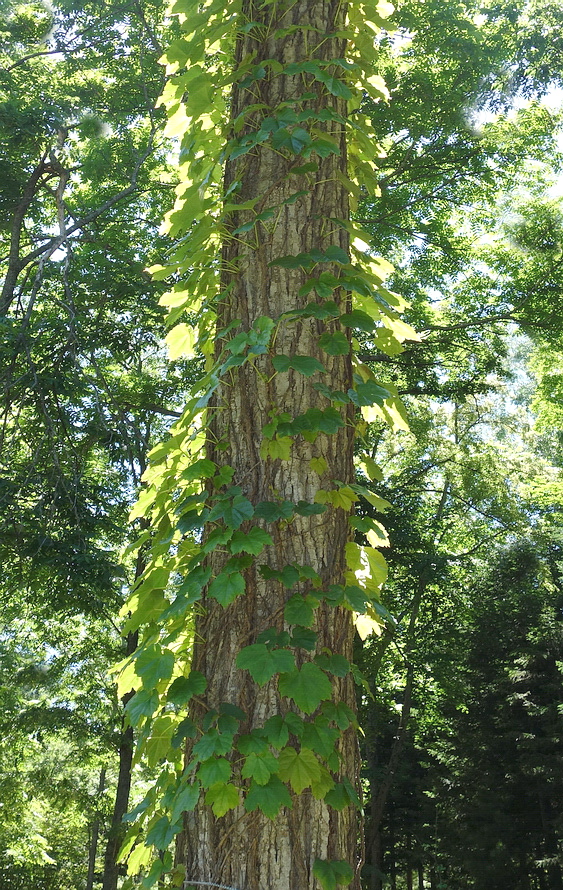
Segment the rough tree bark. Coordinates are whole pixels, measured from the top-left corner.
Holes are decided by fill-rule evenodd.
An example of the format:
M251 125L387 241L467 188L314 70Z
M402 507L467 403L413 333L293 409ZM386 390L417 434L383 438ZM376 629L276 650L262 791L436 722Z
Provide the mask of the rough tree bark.
M307 276L302 270L268 266L275 259L333 245L348 249L348 233L330 220L349 218L348 194L336 175L346 169L346 146L342 124L327 122L318 125L339 144L340 154L318 159L318 171L299 177L287 175L291 167L303 165L303 157L284 158L267 144L226 165L226 188L239 179L237 203L261 196L256 212L274 205L283 205L273 222L226 241L223 250L223 294L218 307L218 331L240 318L245 331L261 316L276 318L286 311L304 307L312 297L297 293ZM186 815L184 831L178 843L177 859L186 866L186 882L212 882L243 890L306 890L317 885L311 870L315 859L346 859L356 870L353 886L359 887L358 815L351 806L338 813L305 791L272 822L259 811L248 813L241 806L217 820L205 804ZM311 385L311 380L295 372L274 374L269 356L260 356L254 364L235 369L230 380L222 383L213 407L207 457L235 468L234 481L252 503L277 500L313 502L318 489L353 481L353 427L349 407L341 408L345 424L335 435L320 435L314 444L297 436L288 460L261 459L262 427L271 420L269 412L287 412L293 417L329 404ZM197 623L194 668L206 675L209 688L193 712L198 717L223 702L235 703L249 716L241 731L249 732L274 714L284 714L293 706L278 693L276 679L261 688L234 664L238 652L269 627L284 630L283 607L291 593L276 581L265 581L254 566L246 571L246 592L225 610L212 599L204 599L202 614ZM243 11L248 20L264 24L238 40L237 60L255 52L254 63L273 58L285 65L307 59L343 58L345 47L343 39L328 36L344 27L345 7L336 0L301 0L260 7L244 0ZM325 585L343 582L346 543L351 539L347 512L329 507L325 513L267 526L275 541L258 560L279 571L292 562L313 567ZM231 112L233 120L249 104L264 103L269 109L255 113L266 116L283 103L302 109L302 93L316 94L306 104L318 111L328 106L345 116L345 101L330 94L309 75L268 75L247 89L234 89ZM315 356L328 371L322 379L333 389L347 391L352 384L350 355L329 356L317 345L325 324L309 318L280 324L275 341L276 354ZM317 612L318 651L325 647L352 660L353 624L351 612L321 606ZM355 731L348 729L341 740L342 774L357 784L359 761ZM350 676L335 681L334 698L355 708L355 687ZM310 466L310 458L323 455L328 468L320 477ZM231 230L250 219L249 213L237 212L228 220ZM259 38L255 35L288 28L287 36ZM216 552L212 558L214 574L220 571L225 558ZM343 312L348 310L346 294L334 292ZM255 131L259 118L247 118L246 133ZM293 203L282 203L299 189L307 191ZM298 649L297 662L311 659L315 655Z

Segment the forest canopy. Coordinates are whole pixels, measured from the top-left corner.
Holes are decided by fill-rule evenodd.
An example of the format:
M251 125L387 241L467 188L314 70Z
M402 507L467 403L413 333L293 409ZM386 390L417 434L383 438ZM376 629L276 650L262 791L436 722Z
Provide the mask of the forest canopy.
M248 890L287 855L275 839L293 831L287 886L408 890L562 890L562 589L563 191L561 3L415 0L350 6L349 20L329 19L323 3L239 5L59 0L51 3L0 2L0 553L0 883L5 890L83 890L221 883L243 890L241 874L217 858L235 832L261 839L242 856ZM230 678L218 689L225 647L239 629ZM190 856L210 836L214 872Z

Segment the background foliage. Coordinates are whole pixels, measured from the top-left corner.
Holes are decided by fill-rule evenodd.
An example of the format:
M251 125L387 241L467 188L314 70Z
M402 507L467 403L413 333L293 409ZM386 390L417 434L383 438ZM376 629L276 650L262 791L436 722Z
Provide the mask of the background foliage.
M392 505L385 518L391 546L384 550L391 570L384 601L395 621L359 646L358 661L374 695L363 698L367 841L366 885L462 888L561 888L560 537L561 489L561 202L552 186L560 168L559 114L548 92L562 80L558 3L398 3L395 18L399 31L379 37L379 68L392 94L390 103L366 104L385 154L376 171L382 194L373 200L360 192L358 215L374 249L396 265L387 283L411 301L406 319L426 336L397 355L385 355L360 339L360 356L408 403L409 431L398 415L391 436L375 412L364 430L372 459L380 465L382 493ZM3 887L83 887L88 877L88 850L97 821L104 843L112 818L122 711L107 671L123 646L114 618L137 567L119 554L129 535L126 519L150 446L163 435L197 372L186 360L167 367L159 297L166 288L143 271L167 257L158 224L172 204L176 173L169 165L162 110L154 108L164 80L157 59L173 36L160 3L75 3L15 4L0 7L0 193L4 290L0 367L3 392L0 487L3 615L0 639L2 709L0 863ZM102 876L101 844L95 872Z

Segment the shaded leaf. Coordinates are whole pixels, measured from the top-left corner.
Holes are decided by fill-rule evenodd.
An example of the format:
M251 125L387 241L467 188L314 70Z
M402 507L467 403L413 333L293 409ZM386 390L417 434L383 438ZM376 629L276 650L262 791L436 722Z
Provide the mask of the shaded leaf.
M318 706L322 700L331 698L332 692L332 685L324 672L314 663L306 662L301 669L282 674L279 680L279 690L282 695L292 698L300 709L306 713L312 713Z
M263 643L256 643L241 650L236 659L237 668L248 670L255 681L261 686L267 682L277 673L290 670L294 663L294 656L288 649L270 649Z
M276 776L272 776L268 783L262 786L253 781L244 802L245 809L249 812L259 809L270 819L275 819L282 807L292 808L292 803L289 791L284 783Z

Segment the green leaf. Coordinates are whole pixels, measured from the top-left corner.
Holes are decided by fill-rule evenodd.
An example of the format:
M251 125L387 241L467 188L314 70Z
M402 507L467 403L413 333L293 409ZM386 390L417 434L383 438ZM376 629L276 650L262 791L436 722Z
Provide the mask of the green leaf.
M260 456L264 459L270 457L274 460L278 459L283 460L289 460L291 455L291 450L293 443L292 437L287 436L277 436L270 441L264 439L260 448Z
M349 353L351 348L351 343L343 332L337 331L332 333L328 332L323 333L319 339L319 346L326 352L331 355L345 355Z
M179 749L183 745L185 738L195 738L197 735L197 727L191 718L185 717L178 725L171 741L172 748Z
M294 356L291 360L291 367L295 370L307 377L311 376L319 371L323 372L326 370L320 361L310 356Z
M350 662L343 656L339 654L328 655L323 654L316 657L315 662L325 670L328 671L336 676L343 677L349 673L350 669Z
M353 805L359 808L361 807L361 802L356 789L345 775L343 778L343 783L352 804Z
M224 607L230 604L240 595L244 593L245 589L245 584L244 577L239 572L228 574L223 572L218 575L210 585L208 589L208 595L215 599Z
M278 266L282 268L291 269L306 268L314 262L310 254L302 253L304 254L293 255L289 255L272 260L269 264L271 266Z
M242 495L239 486L233 486L226 491L224 495L218 498L209 513L208 520L212 522L223 519L226 525L236 529L246 520L251 518L253 514L253 508L249 501ZM231 468L228 469L230 474Z
M294 75L304 73L311 73L315 75L322 73L319 61L307 60L302 62L296 62L288 64L284 69L284 74L289 75ZM284 29L284 33L287 33L287 29Z
M236 555L230 557L223 567L224 572L231 574L234 572L241 572L250 567L253 563L253 559L251 555Z
M255 526L246 534L240 531L236 531L233 536L230 545L231 554L245 552L253 555L257 555L263 550L265 546L272 545L273 541L269 533L259 527Z
M204 524L206 510L201 510L192 509L182 515L178 521L177 526L178 530L184 535L195 529L201 528Z
M263 728L266 737L270 745L275 748L280 749L287 743L289 736L289 730L283 718L280 714L276 714L266 721Z
M202 674L197 671L191 671L188 677L183 676L176 678L168 689L166 697L168 702L180 706L184 705L195 695L200 695L205 691L207 684L206 678Z
M233 534L233 529L228 527L226 528L219 527L212 530L202 545L202 551L205 553L209 553L218 547L222 547L229 542Z
M325 261L336 262L343 265L350 263L350 258L347 252L342 248L336 245L330 245L324 252Z
M331 585L324 595L326 600L330 605L335 606L341 605L362 614L365 612L366 602L368 602L365 591L356 586L348 585L344 587L340 585Z
M181 478L187 481L192 481L211 478L214 476L217 468L215 463L208 459L203 458L197 460L187 469L182 472Z
M279 680L279 688L280 694L293 699L301 710L310 714L316 709L322 700L330 699L332 695L332 685L324 672L314 663L306 662L301 669L282 674Z
M167 869L167 867L164 862L160 858L156 858L152 863L148 874L141 880L140 887L144 890L148 890L156 884ZM179 832L182 826L178 826L175 830L175 834Z
M252 518L254 510L249 500L242 495L236 495L233 499L230 505L226 507L223 513L223 517L226 524L237 530L243 522Z
M338 144L328 137L322 138L316 137L311 144L311 150L318 154L321 157L326 158L331 154L340 155L340 149Z
M267 580L277 580L284 584L289 589L295 585L300 579L299 569L292 565L285 566L281 571L272 569L268 566L262 565L259 570L263 577Z
M253 781L244 802L245 809L249 812L259 809L270 819L275 819L282 807L292 808L292 800L286 785L276 776L272 776L267 784L262 786Z
M231 783L217 783L210 787L205 796L205 803L212 806L213 813L217 817L222 817L230 810L236 808L240 802L240 793L236 786Z
M308 651L312 651L315 649L318 637L317 633L311 629L306 627L296 626L293 630L291 638L291 645L296 648L302 648Z
M324 301L321 303L308 303L307 306L300 310L293 310L287 313L290 317L313 317L323 321L329 318L339 317L340 311L337 305L334 301Z
M270 752L266 751L264 755L261 756L255 753L251 753L247 756L245 764L242 771L242 778L250 778L259 785L264 785L268 783L271 775L277 771L278 765L278 761Z
M330 720L336 723L339 728L343 730L356 723L356 716L352 710L343 702L336 703L329 701L323 704L322 709L322 713Z
M219 718L217 724L220 733L233 736L238 730L239 724L241 719L245 719L244 712L241 711L244 717L237 717L227 714L222 714Z
M160 679L169 679L172 674L174 666L174 655L170 650L164 649L158 645L152 645L139 650L138 656L135 660L135 673L142 678L145 686L150 687L155 686Z
M313 458L309 461L309 465L313 471L320 475L324 474L328 468L327 460L323 457L317 457Z
M353 880L354 872L351 866L343 860L333 860L331 861L316 859L313 866L313 873L318 880L324 890L336 890L337 885L347 886Z
M314 433L323 433L330 435L336 433L338 429L344 426L344 421L339 411L335 408L331 406L323 410L316 408L309 409L303 414L296 417L291 421L283 421L278 424L278 431L281 436L293 436L309 432Z
M311 789L313 796L317 799L324 799L326 795L334 786L335 782L327 768L321 765L319 779L311 783ZM332 759L336 758L336 764L338 767L338 756L336 752L332 755Z
M272 146L276 149L285 149L296 155L300 154L305 147L311 144L312 139L309 133L301 127L296 127L290 130L282 127L272 134Z
M329 725L329 720L324 716L318 716L313 723L305 723L303 734L301 740L303 746L312 750L326 759L334 752L336 742L340 736L339 730Z
M295 269L300 268L307 269L321 262L336 262L340 264L345 264L349 263L349 257L345 250L336 245L331 245L323 251L317 248L313 248L307 253L303 253L296 255L289 255L273 260L268 264L271 266L279 266L283 268Z
M339 286L339 279L327 272L323 272L316 278L309 278L299 290L300 296L304 296L311 292L311 290L315 290L319 297L324 300L329 300L335 288ZM336 304L332 304L336 309L335 315L339 314ZM310 305L315 306L318 304L311 304Z
M190 571L178 589L178 596L184 597L188 605L198 601L201 597L204 586L208 583L211 576L211 567L206 567L198 566Z
M240 226L233 230L233 234L240 234L251 230L255 226L257 222L262 221L266 221L270 219L274 216L274 209L267 209L258 214L250 221Z
M236 664L239 669L248 670L255 681L261 686L268 682L276 673L290 670L294 665L294 656L288 649L270 649L263 643L256 643L241 650L237 657Z
M277 628L270 627L261 632L256 639L256 643L265 643L271 651L273 648L284 648L288 646L291 637L287 631L277 631Z
M136 725L142 716L151 716L156 710L159 704L159 696L157 692L151 689L140 689L127 703L125 709L132 725Z
M309 595L304 597L298 594L296 594L288 600L285 607L284 614L285 621L289 624L300 625L307 627L312 625L314 618L314 611L320 602L314 597Z
M290 733L300 739L304 730L304 720L297 714L291 711L289 711L284 717L284 721L288 728Z
M269 522L273 522L282 519L288 520L292 518L293 514L293 504L289 501L276 502L262 501L256 506L254 514L255 518L261 518Z
M345 99L350 99L353 95L347 84L326 72L318 72L315 76L317 80L323 83L331 94L337 97Z
M200 786L198 782L194 782L181 788L175 796L173 800L171 811L171 819L174 824L182 815L185 812L193 811L198 803L200 792Z
M308 377L319 371L323 372L326 370L320 361L310 356L302 356L298 355L291 357L281 354L277 354L272 359L272 363L276 371L281 372L286 372L291 368Z
M297 166L292 166L289 175L303 175L310 172L316 172L318 169L318 164L314 162L310 162Z
M209 728L200 738L193 748L194 757L202 761L207 760L215 754L226 754L232 749L233 733L219 733L216 728Z
M194 358L196 353L194 348L197 338L195 329L190 325L183 323L174 326L164 339L168 348L168 357L172 362L180 358L187 359Z
M321 773L319 761L313 752L305 747L298 751L289 745L280 752L278 774L283 781L290 783L295 793L300 794L304 789L320 779Z
M278 373L282 373L286 372L290 369L291 365L291 359L289 356L282 354L277 354L272 357L272 364L274 368Z
M248 716L242 709L235 705L228 702L224 702L219 705L220 714L235 718L238 721L246 720Z
M334 809L340 811L349 806L351 802L345 787L342 783L337 783L327 794L325 797L325 802Z
M181 829L181 823L171 825L169 818L162 815L148 831L145 841L146 846L154 845L157 850L166 850L169 845L176 835Z
M240 89L245 89L257 80L265 79L266 74L266 70L262 65L258 64L253 67L250 72L238 85Z
M268 743L263 737L255 733L259 732L263 733L263 730L255 730L250 734L245 734L238 737L236 745L238 751L247 756L251 754L263 755L269 752Z
M153 720L150 729L150 735L144 741L144 752L147 764L152 767L171 754L171 743L175 728L176 720L171 714L162 714Z
M325 505L310 503L300 500L296 506L295 504L295 512L299 515L305 516L318 515L324 513L327 509Z
M370 517L366 516L362 517L363 516L354 515L349 518L349 520L351 527L365 534L371 531L378 531L378 523Z
M203 787L207 788L219 782L224 783L228 782L231 774L231 766L228 760L222 757L218 758L214 757L202 763L197 772L197 776Z
M344 314L340 316L340 321L343 325L365 331L370 332L376 328L376 324L371 316L361 310L356 309L349 313Z
M355 389L349 389L348 394L352 402L358 406L372 405L374 404L383 405L385 400L389 398L390 392L377 384L372 379L368 381L356 384Z

